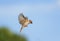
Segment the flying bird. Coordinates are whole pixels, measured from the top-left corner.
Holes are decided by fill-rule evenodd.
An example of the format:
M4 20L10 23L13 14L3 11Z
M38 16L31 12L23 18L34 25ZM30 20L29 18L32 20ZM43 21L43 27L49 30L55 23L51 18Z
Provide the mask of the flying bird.
M32 20L29 20L28 17L24 16L23 13L20 13L18 17L19 22L21 25L20 33L22 30L22 29L28 26L28 24L32 24Z

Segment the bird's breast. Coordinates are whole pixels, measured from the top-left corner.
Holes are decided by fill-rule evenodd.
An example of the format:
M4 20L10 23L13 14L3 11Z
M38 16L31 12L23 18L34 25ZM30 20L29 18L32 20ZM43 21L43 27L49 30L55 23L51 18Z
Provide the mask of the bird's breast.
M28 25L29 22L25 22L24 26L25 25Z

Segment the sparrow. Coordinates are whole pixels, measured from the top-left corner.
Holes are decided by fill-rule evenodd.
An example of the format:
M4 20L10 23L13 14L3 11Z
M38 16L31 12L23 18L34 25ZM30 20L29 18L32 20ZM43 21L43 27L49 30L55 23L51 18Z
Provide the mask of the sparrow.
M21 33L22 29L28 26L28 24L32 24L32 20L29 20L28 17L24 16L23 13L20 13L18 17L19 23L20 25L21 23L21 27L20 31Z

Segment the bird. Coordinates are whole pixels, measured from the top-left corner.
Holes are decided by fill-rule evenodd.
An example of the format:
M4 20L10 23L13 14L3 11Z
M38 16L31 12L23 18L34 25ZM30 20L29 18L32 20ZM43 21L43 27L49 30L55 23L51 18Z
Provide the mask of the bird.
M19 24L21 24L21 27L20 32L21 32L23 28L28 27L28 24L32 24L32 20L29 20L28 17L24 16L23 12L22 14L21 12L18 17Z

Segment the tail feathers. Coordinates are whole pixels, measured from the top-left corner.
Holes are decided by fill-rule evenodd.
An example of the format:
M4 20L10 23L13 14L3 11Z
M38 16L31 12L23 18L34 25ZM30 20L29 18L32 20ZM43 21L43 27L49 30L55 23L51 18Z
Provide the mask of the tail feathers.
M23 27L21 27L20 32L22 31Z

